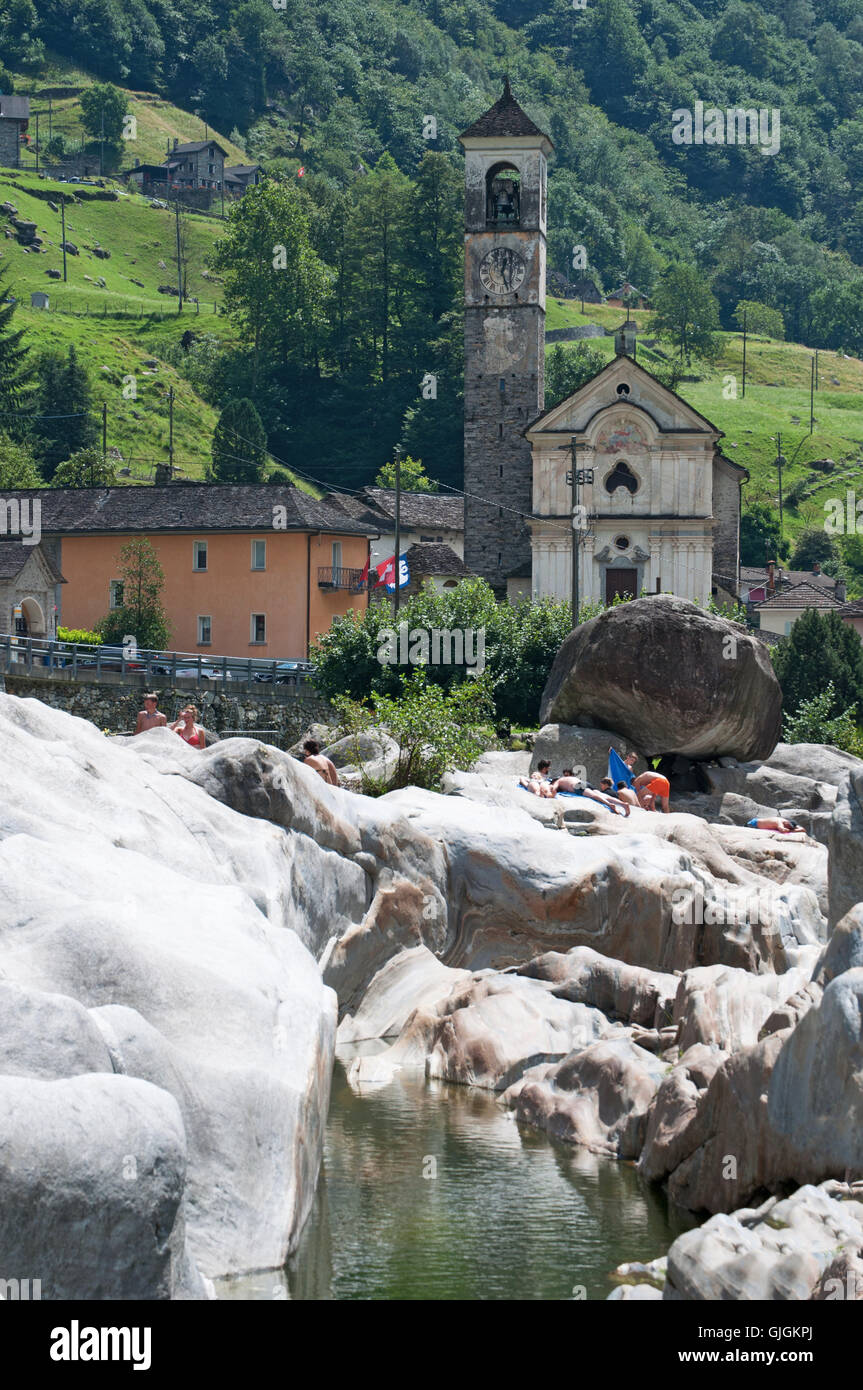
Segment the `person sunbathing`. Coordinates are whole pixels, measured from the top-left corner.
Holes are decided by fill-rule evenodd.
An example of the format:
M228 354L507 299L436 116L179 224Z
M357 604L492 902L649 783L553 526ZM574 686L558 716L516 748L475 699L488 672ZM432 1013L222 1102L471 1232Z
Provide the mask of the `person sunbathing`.
M545 798L550 798L554 795L549 778L550 764L549 760L541 760L538 764L537 769L526 779L520 779L519 785L532 794Z
M584 784L581 779L575 776L572 768L564 770L562 776L552 783L553 792L575 793L598 802L617 814L630 815L630 807L610 793L610 789L612 785L610 779L604 777L601 782L601 791Z
M747 827L774 831L785 834L797 832L804 832L806 828L782 817L769 818L753 818L747 822Z

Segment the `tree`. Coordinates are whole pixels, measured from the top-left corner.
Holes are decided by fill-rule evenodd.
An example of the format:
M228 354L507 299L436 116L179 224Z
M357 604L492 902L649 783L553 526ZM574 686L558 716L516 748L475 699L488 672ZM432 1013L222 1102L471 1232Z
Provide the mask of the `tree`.
M783 692L783 707L786 715L794 715L806 701L812 700L825 691L828 683L832 682L835 697L826 712L827 717L836 717L852 707L857 718L863 708L863 644L854 628L843 621L834 609L822 614L817 609L807 609L794 624L786 641L771 651L774 667Z
M33 367L28 361L28 349L24 342L24 330L12 328L17 303L8 284L4 284L9 268L8 263L0 262L0 426L15 429L14 418L20 412L25 402L25 391L33 377Z
M823 566L837 561L839 557L838 549L833 539L822 529L812 528L802 532L798 537L789 562L789 568L799 570L812 570L816 562Z
M785 713L783 724L783 738L786 743L809 742L827 744L859 756L863 753L863 739L855 724L855 711L853 706L836 714L836 695L832 682L828 682L825 690L809 699L802 701L794 714Z
M740 540L741 564L748 566L764 567L769 560L783 560L787 557L790 546L786 539L780 538L778 514L766 503L754 502L741 513Z
M140 649L164 650L170 637L170 627L161 597L164 586L164 573L159 562L157 553L150 542L142 536L127 543L119 552L118 569L123 598L122 604L105 615L98 625L104 643L121 645L126 637L133 636Z
M76 452L57 466L51 481L53 487L80 488L116 485L117 479L113 462L102 454L101 450L91 446Z
M65 359L56 351L43 352L37 361L38 384L36 395L36 409L32 429L34 448L39 459L43 475L48 481L52 479L59 463L78 451L92 447L98 439L98 426L93 413L92 391L87 370L80 361L74 346L70 345Z
M435 492L439 490L438 483L426 475L422 461L408 456L401 461L400 478L400 485L403 490L413 492ZM396 484L396 466L394 462L389 462L380 469L375 480L376 487L392 489Z
M694 352L709 359L716 355L718 345L714 335L719 326L718 303L707 284L702 273L693 265L677 262L666 268L661 276L654 298L655 313L652 327L672 340L680 357L690 364Z
M735 309L733 317L735 322L741 330L746 326L747 333L763 334L771 338L783 340L785 336L785 327L781 312L757 301L749 300L740 300Z
M544 402L546 410L553 408L593 377L607 365L607 359L595 349L583 343L577 343L572 347L564 348L563 344L556 344L546 361Z
M0 492L18 489L40 488L44 485L31 450L25 443L15 441L7 433L0 433Z
M304 195L294 187L268 181L251 190L231 209L226 234L216 242L210 264L224 277L225 308L234 325L253 346L252 381L256 384L261 361L265 356L279 366L316 364L322 349L326 323L325 310L330 274L310 242L310 208Z
M259 483L262 479L266 463L267 436L259 414L253 402L247 398L230 401L224 408L214 429L212 445L212 461L209 473L210 481L239 484Z
M104 139L110 146L119 146L122 141L125 117L128 110L128 103L126 95L110 83L98 83L82 91L80 98L82 121L85 131L95 139Z

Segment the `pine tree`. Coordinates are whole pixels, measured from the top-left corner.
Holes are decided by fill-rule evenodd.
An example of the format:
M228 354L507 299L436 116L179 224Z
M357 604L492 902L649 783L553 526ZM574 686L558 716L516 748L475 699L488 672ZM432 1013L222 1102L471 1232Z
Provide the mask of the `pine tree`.
M259 414L253 402L248 397L229 402L223 410L213 433L212 460L209 477L212 482L240 484L261 482L266 462L267 437Z
M58 352L43 352L37 363L38 376L37 409L32 428L34 448L39 459L43 476L50 482L59 464L80 451L96 445L99 432L93 410L93 399L88 373L79 359L74 346L70 346L65 360Z
M33 376L33 366L27 362L29 349L24 343L24 329L15 330L12 325L17 303L12 297L10 287L3 284L8 271L8 265L0 264L0 427L13 434L19 433L21 428L20 414L26 407L27 387Z

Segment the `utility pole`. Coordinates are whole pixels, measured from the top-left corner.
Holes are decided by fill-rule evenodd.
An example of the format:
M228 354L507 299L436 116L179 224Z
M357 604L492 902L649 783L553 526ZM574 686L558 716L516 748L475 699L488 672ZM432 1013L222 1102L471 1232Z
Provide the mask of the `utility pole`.
M36 169L38 172L39 166L39 114L38 110L35 114L36 135L35 133L35 149Z
M742 397L745 398L746 376L746 360L747 338L747 312L744 308L743 337L743 357L742 380Z
M182 312L183 302L182 267L181 258L180 219L178 202L175 198L176 247L178 283L178 312Z
M48 100L48 108L49 130L49 144L53 138L52 129L52 97L49 93Z
M815 360L814 356L811 360L810 399L810 434L814 433L814 404L815 382Z
M100 178L104 173L104 103L101 110L101 123L100 146Z
M65 193L60 193L61 205L62 246L63 254L63 282L67 283L67 264L66 241L65 216Z
M594 469L578 469L577 464L577 447L574 435L570 445L572 466L567 478L571 486L572 561L571 586L572 624L573 630L578 624L580 605L580 545L581 533L586 529L579 489L582 484L592 484L594 480Z
M103 464L107 464L107 404L103 402L102 409L102 442Z
M393 598L393 618L397 620L400 604L400 517L401 495L401 449L397 446L394 451L395 473L395 540L394 573L395 586Z
M780 541L783 536L783 504L782 481L782 471L787 461L782 454L781 447L781 434L777 433L777 445L778 449L776 463L778 469L779 485L779 511Z
M169 479L173 479L174 464L173 466L174 452L173 438L174 432L173 426L174 416L174 389L172 385L169 389Z

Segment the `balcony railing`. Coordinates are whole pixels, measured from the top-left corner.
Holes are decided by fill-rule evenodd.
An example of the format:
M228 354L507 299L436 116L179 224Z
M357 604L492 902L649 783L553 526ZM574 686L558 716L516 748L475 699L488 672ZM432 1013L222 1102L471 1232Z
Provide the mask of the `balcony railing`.
M362 569L337 566L320 566L318 570L318 585L321 589L332 590L345 590L356 593L362 593L365 587Z

